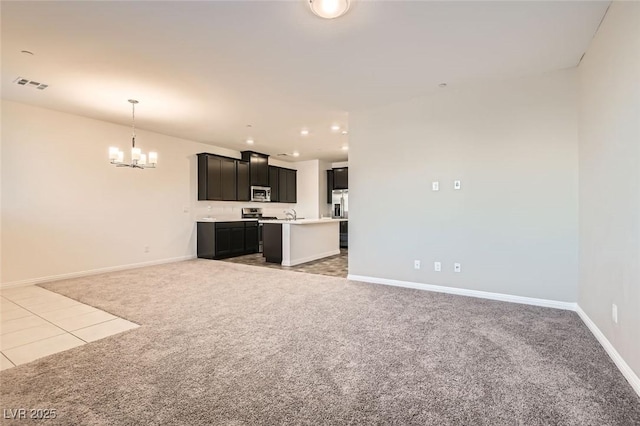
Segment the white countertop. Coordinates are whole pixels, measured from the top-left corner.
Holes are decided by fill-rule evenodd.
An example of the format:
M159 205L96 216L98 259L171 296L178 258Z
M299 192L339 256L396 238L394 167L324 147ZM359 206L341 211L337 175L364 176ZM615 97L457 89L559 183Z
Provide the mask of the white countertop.
M334 223L344 221L349 221L345 218L335 218L337 219L329 218L322 218L320 219L308 219L286 220L281 219L275 220L260 220L259 223L278 224L302 225L311 224L330 223Z
M259 221L259 223L289 224L300 225L308 224L325 223L332 223L344 221L348 221L348 218L331 218L309 219L286 220L284 219L264 220L260 220L253 218L242 219L234 218L199 218L196 222L225 222L248 221Z
M256 221L259 219L251 218L246 219L232 218L201 218L197 219L197 222L228 222L247 221Z

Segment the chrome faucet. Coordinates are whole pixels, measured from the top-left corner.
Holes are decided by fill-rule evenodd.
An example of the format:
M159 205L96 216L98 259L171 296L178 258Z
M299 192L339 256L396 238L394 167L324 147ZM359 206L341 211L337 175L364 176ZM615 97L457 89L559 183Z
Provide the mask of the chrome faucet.
M284 212L287 219L288 221L290 216L291 219L289 220L296 220L297 216L297 214L296 210L292 208L291 211L285 210ZM292 211L293 213L290 212Z

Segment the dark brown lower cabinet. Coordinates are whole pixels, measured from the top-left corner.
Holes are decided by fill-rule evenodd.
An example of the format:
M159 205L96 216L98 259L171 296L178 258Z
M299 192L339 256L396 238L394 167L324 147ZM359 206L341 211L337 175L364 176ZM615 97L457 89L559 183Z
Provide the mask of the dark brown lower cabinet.
M265 262L282 264L282 225L275 223L263 223L263 255L265 258Z
M258 252L258 221L235 221L233 222L197 222L197 258L219 259Z

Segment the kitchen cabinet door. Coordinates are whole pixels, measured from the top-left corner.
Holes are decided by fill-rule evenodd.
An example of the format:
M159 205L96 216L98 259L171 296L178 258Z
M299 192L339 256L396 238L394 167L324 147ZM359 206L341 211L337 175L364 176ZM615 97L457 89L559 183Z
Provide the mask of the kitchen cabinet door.
M237 201L236 186L236 160L231 159L227 158L221 158L221 186L222 200L227 201Z
M231 255L240 255L245 253L245 228L243 222L239 222L240 225L235 227L231 228Z
M297 200L297 179L296 175L297 171L295 170L280 168L279 171L279 201L287 203L295 203Z
M244 253L257 253L259 249L259 230L257 222L245 222L245 249Z
M278 176L279 174L278 182L279 202L287 202L287 179L288 181L287 169L282 168L278 168Z
M250 201L250 167L248 162L242 161L237 161L236 166L236 192L238 201Z
M348 189L348 167L340 168L333 169L334 182L333 189L339 190L340 189Z
M242 160L250 162L250 186L269 186L269 176L268 155L263 154L250 151L242 151Z
M332 192L334 188L334 174L333 170L327 170L327 204L332 204L333 201L332 196Z
M287 170L287 202L292 203L297 203L297 170Z
M198 200L222 200L222 165L221 158L207 154L198 154Z
M222 258L230 256L232 253L232 228L228 227L221 227L216 224L215 231L215 258Z
M279 179L279 168L274 166L269 166L269 185L271 189L271 202L280 202Z

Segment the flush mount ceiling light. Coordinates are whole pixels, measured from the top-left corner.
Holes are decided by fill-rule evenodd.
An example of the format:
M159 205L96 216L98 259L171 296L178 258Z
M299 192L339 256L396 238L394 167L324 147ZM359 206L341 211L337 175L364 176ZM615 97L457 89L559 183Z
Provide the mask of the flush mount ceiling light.
M308 129L305 129L301 130L300 134L303 136L305 136L309 135L309 131Z
M295 157L299 157L300 153L297 151L295 151L291 154Z
M250 145L254 144L254 140L252 138L248 138L246 141L246 143Z
M147 160L147 156L141 152L140 148L135 148L135 106L139 101L131 99L127 101L132 104L132 140L131 159L131 163L124 163L124 153L116 147L109 147L109 155L110 163L116 165L116 167L127 167L144 169L145 168L155 168L157 163L157 152L149 152L148 163Z
M350 4L350 0L309 0L309 5L313 13L318 16L325 19L333 19L339 17L343 15L349 10Z
M335 124L331 126L331 130L333 131L337 131L340 130L340 126L336 124Z

